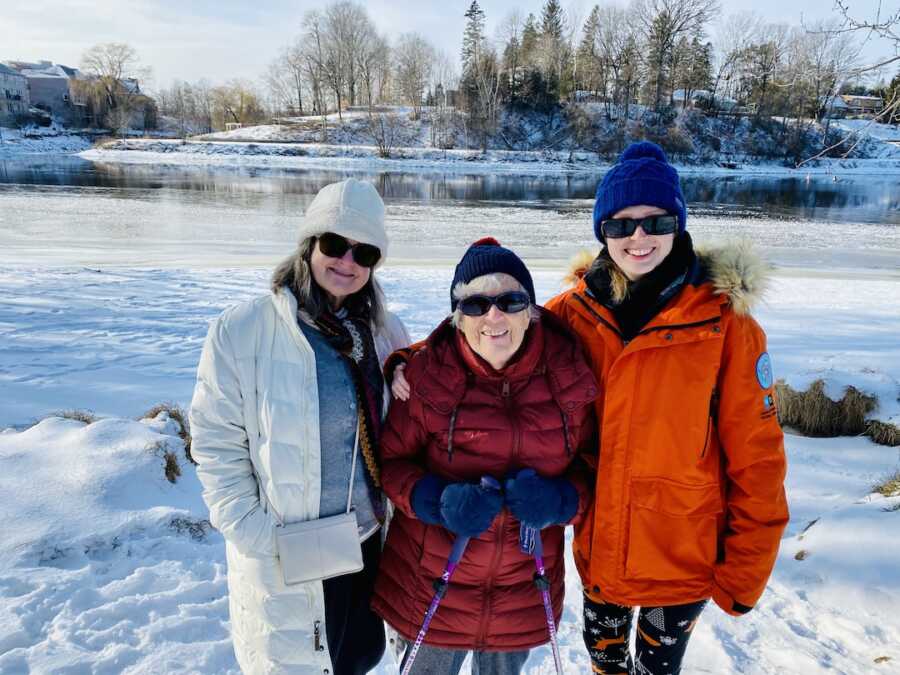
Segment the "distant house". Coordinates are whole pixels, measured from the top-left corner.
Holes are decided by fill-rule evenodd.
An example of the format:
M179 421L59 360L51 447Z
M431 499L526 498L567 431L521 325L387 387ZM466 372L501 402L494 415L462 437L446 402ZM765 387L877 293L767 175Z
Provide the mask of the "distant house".
M884 102L882 98L877 96L863 96L846 94L830 97L824 97L820 98L820 104L824 112L825 116L833 118L858 117L873 117L882 111L884 107Z
M28 85L26 78L10 67L0 64L0 124L14 125L17 119L27 114L30 104Z
M676 89L672 95L672 99L676 106L709 109L716 109L727 112L735 109L738 105L738 101L732 98L722 95L713 96L712 92L702 89L690 91L690 101L684 102L689 93L682 89Z
M85 124L85 118L88 114L86 102L80 100L73 90L72 84L80 75L77 69L64 66L47 61L32 62L16 61L9 61L5 64L26 79L31 107L39 109L55 117L68 126Z

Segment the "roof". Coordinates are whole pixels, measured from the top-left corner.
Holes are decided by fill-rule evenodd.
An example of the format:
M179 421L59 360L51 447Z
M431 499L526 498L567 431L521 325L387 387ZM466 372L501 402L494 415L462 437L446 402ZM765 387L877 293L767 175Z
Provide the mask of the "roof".
M13 69L0 63L0 74L11 76L16 76L23 77L20 73Z

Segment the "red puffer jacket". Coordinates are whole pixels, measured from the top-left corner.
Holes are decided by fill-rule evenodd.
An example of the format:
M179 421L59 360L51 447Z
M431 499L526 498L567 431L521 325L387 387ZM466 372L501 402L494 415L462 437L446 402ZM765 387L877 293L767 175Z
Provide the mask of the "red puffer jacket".
M408 402L393 401L381 440L382 480L385 491L396 507L387 538L371 607L407 639L414 640L433 594L433 580L440 576L456 537L441 526L427 525L416 518L409 501L415 483L428 472L450 481L477 482L484 474L500 479L529 466L545 477L566 476L577 488L580 498L574 523L590 508L592 479L577 459L579 450L596 453L591 402L598 394L597 384L574 336L548 312L540 320L529 327L520 354L502 371L495 371L471 351L461 333L445 320L411 358L405 373L413 391ZM486 531L471 540L426 636L426 644L447 648L503 651L520 650L546 643L549 638L540 594L533 583L534 561L519 550L519 523L505 507ZM564 593L563 526L552 526L543 530L544 556L556 621L561 617Z

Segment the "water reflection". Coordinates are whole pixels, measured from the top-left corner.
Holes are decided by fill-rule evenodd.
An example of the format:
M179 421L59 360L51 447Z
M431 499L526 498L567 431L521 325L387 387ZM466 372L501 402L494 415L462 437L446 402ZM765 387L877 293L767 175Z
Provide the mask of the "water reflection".
M134 198L135 192L186 191L193 194L187 200L204 202L225 195L229 202L251 207L260 204L259 196L292 195L300 199L274 199L279 204L289 203L291 212L303 207L322 186L351 175L374 183L389 202L437 202L504 206L515 205L530 208L582 208L593 198L595 186L602 173L529 175L444 173L439 171L412 172L392 171L316 170L248 167L181 167L93 162L72 156L38 156L0 162L0 184L27 186L56 186L89 189L105 189L117 197ZM740 176L736 175L685 175L682 180L686 197L695 212L714 211L830 221L900 224L900 177L859 176L837 179L830 176L791 177Z

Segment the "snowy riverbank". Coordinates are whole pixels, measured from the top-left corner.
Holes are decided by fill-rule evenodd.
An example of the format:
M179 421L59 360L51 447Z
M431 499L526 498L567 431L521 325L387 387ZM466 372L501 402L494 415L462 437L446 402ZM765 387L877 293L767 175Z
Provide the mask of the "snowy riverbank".
M25 132L17 129L3 128L0 131L0 160L13 159L18 157L39 154L72 154L84 151L91 147L91 142L83 136L71 134L57 130L32 130Z
M80 156L91 161L135 164L264 167L307 169L362 169L378 171L435 171L473 174L499 172L529 175L552 173L575 174L580 173L601 174L611 166L590 152L551 151L455 150L415 147L394 149L391 158L381 158L375 145L331 145L306 143L199 141L173 141L132 139L85 151ZM676 165L682 174L803 176L808 175L900 175L900 149L894 158L830 160L819 160L798 168L787 167L774 162L739 161L733 169L714 164Z

